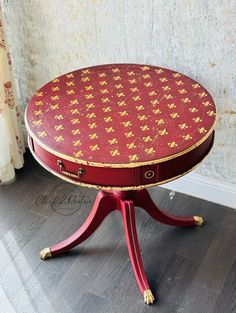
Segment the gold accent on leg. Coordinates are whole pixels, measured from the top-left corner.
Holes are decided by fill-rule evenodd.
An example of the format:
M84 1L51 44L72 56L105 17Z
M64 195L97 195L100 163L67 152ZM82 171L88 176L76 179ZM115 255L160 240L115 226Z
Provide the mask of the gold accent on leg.
M46 260L48 258L52 257L51 252L49 247L46 248L41 251L40 252L40 257L42 260Z
M148 290L145 290L143 296L144 294L144 303L148 304L152 304L153 303L155 299L150 289L146 289Z
M203 218L198 216L193 216L194 220L195 220L195 224L199 226L201 226L204 222Z

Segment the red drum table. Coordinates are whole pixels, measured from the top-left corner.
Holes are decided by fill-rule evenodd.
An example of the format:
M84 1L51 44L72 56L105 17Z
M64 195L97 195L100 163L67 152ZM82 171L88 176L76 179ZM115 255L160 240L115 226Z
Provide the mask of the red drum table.
M75 234L63 241L41 251L41 258L45 259L67 251L87 239L97 228L108 214L114 210L119 210L123 220L129 254L136 279L141 292L144 296L144 301L148 304L154 301L143 267L136 230L134 206L139 206L148 212L151 217L162 223L183 227L203 224L203 219L197 216L177 217L164 212L156 206L145 188L164 183L177 178L187 173L197 166L209 152L213 144L215 119L216 112L214 102L205 88L195 81L180 73L159 67L131 64L112 64L81 69L61 76L46 84L33 96L26 110L25 120L29 136L29 146L34 156L43 167L61 178L74 184L100 189L91 212L83 225Z

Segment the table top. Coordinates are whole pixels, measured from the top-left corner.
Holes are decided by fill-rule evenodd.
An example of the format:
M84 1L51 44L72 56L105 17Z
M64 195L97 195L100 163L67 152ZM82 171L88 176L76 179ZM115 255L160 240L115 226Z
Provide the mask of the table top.
M96 166L121 167L135 167L147 164L153 164L173 159L190 151L197 147L209 137L213 131L215 123L216 109L212 98L206 89L196 81L180 73L168 69L152 66L132 64L112 64L92 67L78 70L61 76L43 86L32 98L27 107L25 119L27 128L31 136L43 147L56 155L75 162Z

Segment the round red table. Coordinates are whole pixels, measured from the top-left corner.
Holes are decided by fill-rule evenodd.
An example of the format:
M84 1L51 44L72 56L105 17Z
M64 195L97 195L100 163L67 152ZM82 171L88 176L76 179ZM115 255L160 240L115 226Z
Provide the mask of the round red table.
M119 210L123 220L130 257L136 279L140 290L144 295L144 301L149 304L154 301L143 267L136 230L134 206L138 206L144 209L155 219L163 223L176 226L187 226L202 225L203 219L197 216L179 217L167 214L156 206L145 188L151 186L158 185L180 177L195 168L209 152L213 144L216 110L212 98L205 88L197 82L182 74L171 70L152 66L132 64L112 64L81 69L61 76L46 84L33 96L26 109L25 120L29 136L29 146L33 155L43 167L61 178L74 184L102 189L98 194L91 212L84 224L78 231L66 240L41 251L41 258L45 259L67 251L87 239L97 228L108 214L114 210Z

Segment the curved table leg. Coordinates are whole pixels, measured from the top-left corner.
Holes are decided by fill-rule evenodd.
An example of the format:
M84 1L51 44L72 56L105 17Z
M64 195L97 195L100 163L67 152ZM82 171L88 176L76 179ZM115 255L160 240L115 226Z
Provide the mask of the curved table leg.
M99 226L103 221L108 214L117 208L117 200L109 193L104 192L100 191L97 196L93 207L89 215L83 225L71 236L65 240L52 246L48 248L43 249L40 253L40 257L44 260L48 258L67 251L71 249L86 240Z
M141 257L136 228L135 221L135 217L133 201L125 200L120 200L121 208L121 212L124 224L125 231L127 244L130 257L133 269L139 288L141 292L144 296L144 303L150 304L154 302L154 298L149 286L144 269Z
M165 224L184 227L198 225L202 225L204 221L203 221L202 217L197 216L181 217L175 216L164 212L155 205L148 192L145 188L141 190L136 192L134 199L134 205L140 207L146 211L151 217L160 222Z

